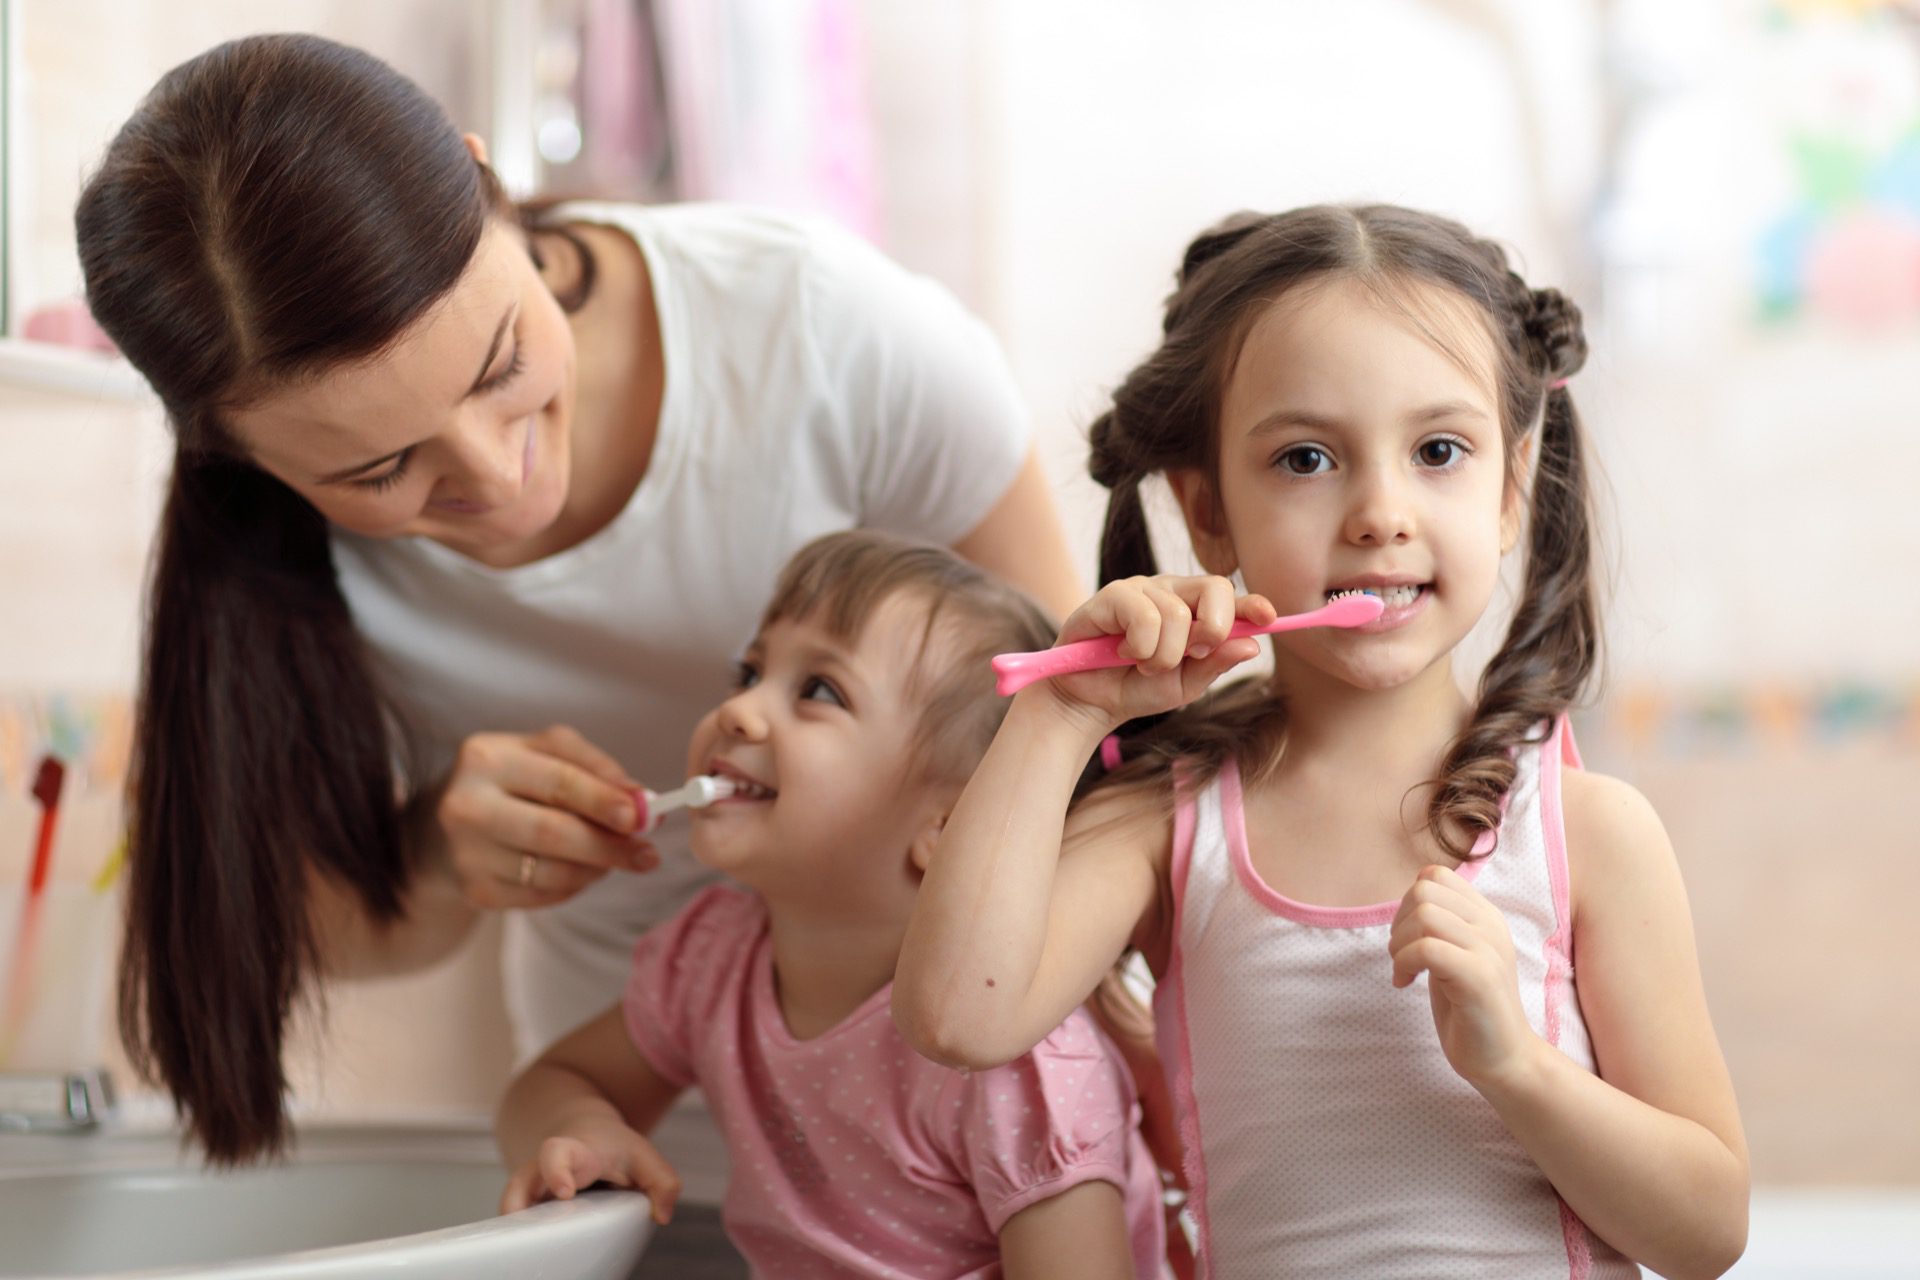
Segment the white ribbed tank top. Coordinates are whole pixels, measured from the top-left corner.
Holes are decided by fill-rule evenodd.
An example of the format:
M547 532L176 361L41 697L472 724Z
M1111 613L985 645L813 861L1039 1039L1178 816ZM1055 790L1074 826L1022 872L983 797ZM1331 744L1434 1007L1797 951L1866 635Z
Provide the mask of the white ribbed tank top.
M1488 1103L1447 1065L1433 1026L1425 974L1405 990L1391 987L1387 941L1398 901L1360 907L1320 908L1288 899L1262 882L1249 859L1238 768L1230 762L1206 789L1182 797L1176 818L1172 873L1175 931L1169 969L1154 995L1158 1034L1182 1127L1203 1280L1249 1277L1559 1277L1604 1280L1641 1274L1572 1215ZM1517 958L1521 1000L1533 1029L1589 1071L1594 1058L1575 992L1568 926L1568 882L1559 784L1562 761L1580 763L1564 719L1540 742L1520 747L1495 852L1460 869L1507 918Z

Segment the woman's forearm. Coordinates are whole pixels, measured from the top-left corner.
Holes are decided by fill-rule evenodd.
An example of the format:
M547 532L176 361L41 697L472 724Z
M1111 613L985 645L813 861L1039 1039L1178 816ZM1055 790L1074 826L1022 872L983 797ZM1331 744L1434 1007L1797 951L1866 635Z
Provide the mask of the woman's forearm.
M426 969L451 955L468 936L478 918L478 911L464 899L457 886L418 877L405 894L402 916L388 923L371 920L358 896L312 872L309 913L319 954L320 971L326 978L357 979L396 976Z
M1739 1257L1747 1239L1749 1185L1746 1159L1705 1125L1647 1104L1589 1072L1543 1041L1514 1079L1480 1087L1506 1125L1547 1176L1563 1200L1599 1236L1631 1258L1674 1280L1722 1275Z
M428 968L452 954L471 932L479 912L464 895L449 868L442 833L433 815L434 805L421 798L410 805L401 818L409 865L416 869L403 894L401 916L391 921L374 921L357 893L309 867L309 917L319 953L321 970L327 977L353 979L395 976Z
M1087 586L1074 566L1053 492L1036 448L1031 448L1013 483L980 524L953 545L957 553L1020 587L1058 618L1064 618L1087 598Z

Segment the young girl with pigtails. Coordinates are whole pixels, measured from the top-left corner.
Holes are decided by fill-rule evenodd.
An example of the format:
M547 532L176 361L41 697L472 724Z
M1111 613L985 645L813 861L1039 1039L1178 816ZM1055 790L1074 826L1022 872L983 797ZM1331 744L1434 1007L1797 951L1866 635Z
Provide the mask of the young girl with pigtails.
M1119 955L1137 948L1155 974L1157 1030L1180 1116L1203 1276L1548 1276L1718 1276L1742 1253L1747 1232L1748 1160L1733 1093L1708 1013L1677 861L1657 816L1630 785L1581 770L1566 717L1593 677L1599 641L1586 463L1570 386L1586 354L1579 311L1557 291L1528 288L1496 246L1433 214L1378 205L1238 216L1192 243L1166 310L1161 346L1123 382L1092 434L1092 474L1111 491L1098 594L1067 621L1061 642L1116 635L1132 665L1054 677L1023 690L948 822L919 896L895 982L895 1018L916 1048L947 1063L984 1068L1024 1052L1088 995ZM1272 674L1207 691L1259 648L1228 628L1308 611L1353 591L1380 597L1374 621L1274 635ZM1504 556L1525 541L1522 587L1503 643L1467 696L1453 652L1490 606ZM1155 473L1169 481L1205 577L1158 574L1138 490ZM1081 765L1117 729L1126 761L1076 803Z

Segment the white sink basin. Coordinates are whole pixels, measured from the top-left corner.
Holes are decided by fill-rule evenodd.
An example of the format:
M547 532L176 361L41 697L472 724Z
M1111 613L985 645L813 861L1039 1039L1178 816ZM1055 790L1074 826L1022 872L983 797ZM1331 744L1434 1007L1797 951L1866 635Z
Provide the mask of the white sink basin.
M215 1277L219 1280L341 1280L393 1273L410 1280L617 1279L631 1274L650 1234L647 1201L634 1193L601 1190L500 1218L494 1212L505 1178L485 1129L478 1126L334 1126L303 1129L290 1159L280 1165L214 1173L179 1152L176 1138L165 1133L0 1137L0 1277Z

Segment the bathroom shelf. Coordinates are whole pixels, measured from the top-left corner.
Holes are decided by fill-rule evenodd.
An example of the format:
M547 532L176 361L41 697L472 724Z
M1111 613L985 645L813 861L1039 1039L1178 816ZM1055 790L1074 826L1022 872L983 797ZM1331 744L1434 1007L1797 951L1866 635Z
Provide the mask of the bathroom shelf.
M122 358L35 341L0 338L0 390L15 388L68 394L115 402L140 403L153 399L145 380Z

